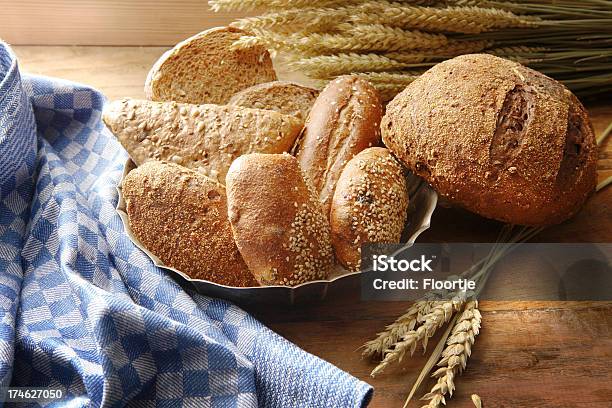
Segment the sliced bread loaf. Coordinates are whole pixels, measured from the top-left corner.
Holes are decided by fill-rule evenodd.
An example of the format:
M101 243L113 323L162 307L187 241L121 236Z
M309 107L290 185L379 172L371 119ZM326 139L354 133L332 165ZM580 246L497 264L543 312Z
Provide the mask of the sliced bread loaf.
M170 102L156 102L126 98L106 105L103 114L103 120L128 152L136 164L140 165L149 160L154 159L173 162L198 171L224 184L226 174L233 160L246 153L281 153L290 150L302 127L302 122L295 118L272 111L229 106L209 105L198 105Z
M269 53L262 45L255 45L249 48L233 49L231 45L247 33L237 28L229 27L216 27L202 32L183 41L167 52L155 63L148 75L145 85L145 94L148 99L156 101L175 101L199 104L208 103L224 104L237 92L256 84L273 81L277 79Z
M253 86L243 90L234 95L228 103L229 105L272 110L297 117L305 121L311 108L319 93L318 90L300 85L296 83L285 81L274 81Z

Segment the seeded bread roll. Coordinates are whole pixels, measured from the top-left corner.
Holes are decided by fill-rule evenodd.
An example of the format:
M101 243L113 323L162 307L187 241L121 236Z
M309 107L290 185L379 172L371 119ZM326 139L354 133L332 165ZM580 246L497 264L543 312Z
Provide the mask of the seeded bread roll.
M261 109L273 110L283 114L293 116L303 121L307 118L309 112L313 104L319 93L316 89L309 88L292 82L282 81L275 81L267 83L256 85L241 91L234 95L228 103L230 105Z
M327 278L333 262L329 222L322 210L318 201L303 176L296 159L288 154L250 154L242 156L234 161L227 175L228 213L235 241L245 261L257 280L263 285L284 285L293 286L309 281Z
M311 110L300 138L297 156L306 177L310 180L327 215L329 212L336 182L345 164L356 154L366 148L380 144L380 123L383 111L382 105L375 88L368 82L355 76L342 76L329 83L316 100Z
M197 105L172 102L154 102L127 98L106 105L103 114L103 120L128 152L137 165L153 159L170 161L198 171L222 183L233 160L240 155L253 152L272 153L280 153L288 151L292 146L302 127L302 121L273 111L214 105Z
M388 149L380 147L372 147L364 150L351 159L344 168L337 183L330 212L332 243L338 261L349 270L359 271L361 259L361 245L368 242L387 243L399 243L406 221L408 204L408 189L404 167L392 156Z
M576 97L561 84L542 74L513 62L489 55L477 54L461 56L438 64L412 83L389 104L381 126L385 145L411 170L424 178L440 193L451 201L483 216L514 224L531 225L546 225L562 222L575 214L594 190L596 183L597 146L588 114Z
M234 242L227 216L226 194L223 186L198 173L175 164L150 161L128 173L122 184L122 191L126 204L130 228L141 243L166 265L179 270L196 279L202 279L230 286L258 286L243 260Z
M262 45L254 45L247 48L232 49L232 44L248 33L233 27L217 27L202 32L183 41L162 55L148 74L145 85L145 95L148 99L156 101L173 101L197 104L225 104L237 92L256 84L277 80L268 51Z

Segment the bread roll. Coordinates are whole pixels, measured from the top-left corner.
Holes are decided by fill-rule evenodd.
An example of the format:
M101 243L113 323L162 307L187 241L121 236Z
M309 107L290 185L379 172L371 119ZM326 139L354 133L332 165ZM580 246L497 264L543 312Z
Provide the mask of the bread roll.
M451 201L483 216L514 224L544 225L562 222L577 212L596 186L597 145L587 112L575 96L560 83L520 64L489 55L476 54L461 56L438 64L412 83L389 104L381 126L384 144L410 169L427 180L436 190Z
M296 159L288 154L251 154L242 156L234 161L227 175L228 209L229 218L236 243L245 261L257 280L263 285L284 285L293 286L309 281L327 278L333 262L333 255L331 246L329 221L323 213L318 201L304 179Z
M314 103L300 138L299 149L297 156L300 164L306 176L310 181L318 195L326 214L328 215L336 183L345 164L356 154L368 147L380 144L380 131L379 126L383 110L377 91L366 81L355 76L343 76L329 83Z
M161 56L152 68L147 77L144 90L147 98L154 101L173 101L197 104L224 104L237 92L256 84L277 80L270 56L266 48L260 45L255 45L245 48L233 49L232 45L247 33L235 27L217 27L199 33L181 42Z
M292 82L282 81L268 82L270 83L259 84L243 90L234 95L228 103L228 105L270 110L295 117L303 121L306 119L319 93L316 89L309 88Z
M198 173L175 164L150 161L128 173L122 183L122 191L126 204L130 228L141 243L166 265L177 269L196 279L202 279L230 286L258 286L243 260L234 242L227 216L226 194L223 186Z
M387 148L373 147L364 150L351 159L344 168L337 183L330 212L332 243L338 261L349 270L359 270L361 259L361 245L368 242L389 243L399 243L406 222L408 203L408 190L405 169L391 154Z
M170 161L198 171L222 183L232 161L240 155L253 152L272 153L281 153L290 150L302 127L302 121L273 111L214 105L197 105L172 102L155 102L127 98L104 105L103 120L128 152L137 165L153 159Z

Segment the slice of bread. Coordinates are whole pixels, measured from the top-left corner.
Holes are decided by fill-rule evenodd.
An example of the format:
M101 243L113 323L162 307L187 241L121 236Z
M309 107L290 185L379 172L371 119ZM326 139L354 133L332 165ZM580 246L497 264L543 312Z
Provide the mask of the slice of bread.
M145 98L155 101L174 101L201 104L205 103L224 104L237 92L256 84L273 81L277 79L268 51L262 45L255 45L245 49L231 49L232 44L248 33L237 28L229 27L216 27L202 32L181 42L165 53L154 65L148 75L145 85Z
M272 110L285 114L295 116L302 120L306 120L311 108L319 93L318 90L300 85L296 83L285 81L275 81L266 83L255 85L239 92L232 97L228 103L229 105Z
M225 185L225 176L233 160L244 154L257 152L262 153L282 153L290 149L301 130L303 123L298 119L272 111L229 106L211 105L198 105L170 102L156 102L126 98L106 105L103 114L103 120L128 152L136 164L140 165L149 160L154 159L173 162L198 171Z

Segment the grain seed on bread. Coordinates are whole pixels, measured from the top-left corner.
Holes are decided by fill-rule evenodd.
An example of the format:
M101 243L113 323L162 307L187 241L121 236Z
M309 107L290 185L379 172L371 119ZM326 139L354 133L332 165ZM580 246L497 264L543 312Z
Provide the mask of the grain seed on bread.
M297 156L301 167L317 193L326 214L328 215L336 183L345 164L356 154L368 147L380 144L380 130L379 126L383 111L382 105L375 88L366 81L355 76L343 76L330 82L317 98L311 110L299 140Z
M131 229L140 242L166 265L177 269L196 279L202 279L230 286L258 286L243 260L234 242L227 215L226 193L224 187L203 175L175 164L150 161L129 172L122 183L122 190Z
M405 169L392 155L387 148L373 147L364 150L352 158L344 168L337 182L330 213L330 221L333 247L338 261L349 270L359 271L361 259L361 245L368 242L385 243L399 243L406 222L408 203L408 190Z
M235 241L246 263L258 281L263 285L286 285L293 286L313 280L327 279L333 262L329 222L311 188L305 180L296 159L288 154L259 154L255 153L242 156L234 161L227 175L228 213Z
M302 127L302 122L296 118L271 111L230 106L208 105L198 105L170 102L156 102L126 98L106 105L103 114L103 120L128 152L138 166L151 159L170 161L198 171L222 183L233 160L240 155L253 152L270 153L280 153L288 151L293 145Z
M148 74L145 85L145 95L148 99L156 101L174 101L198 104L225 104L236 92L259 83L269 82L277 79L268 51L262 45L253 45L247 48L233 49L232 44L248 33L233 27L217 27L199 33L181 42L161 56Z
M531 225L546 225L562 222L576 213L595 189L597 148L593 131L587 112L575 96L560 83L538 72L511 61L485 54L463 55L436 65L412 83L389 104L381 126L385 145L411 170L424 178L440 193L451 201L483 216L514 224Z

